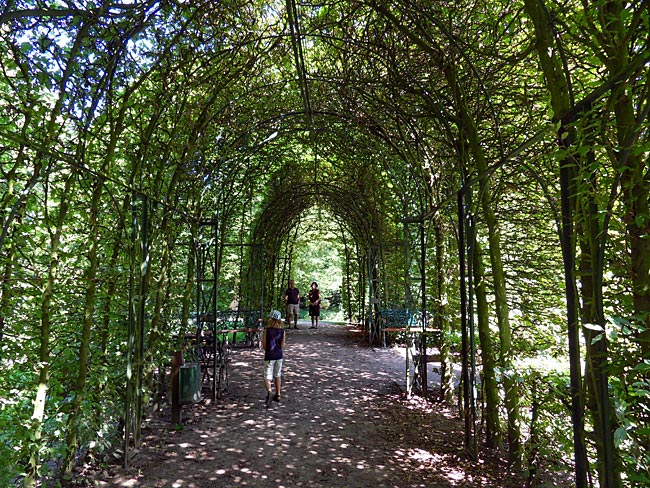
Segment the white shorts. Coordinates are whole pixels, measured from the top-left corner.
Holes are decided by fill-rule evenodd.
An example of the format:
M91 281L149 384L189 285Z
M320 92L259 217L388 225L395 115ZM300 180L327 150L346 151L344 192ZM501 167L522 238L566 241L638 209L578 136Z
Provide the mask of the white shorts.
M263 370L264 379L269 381L275 378L282 376L282 366L283 360L279 359L277 360L265 360L264 363L264 372Z
M299 304L287 304L287 319L291 318L292 314L293 316L294 314L297 319L299 316Z

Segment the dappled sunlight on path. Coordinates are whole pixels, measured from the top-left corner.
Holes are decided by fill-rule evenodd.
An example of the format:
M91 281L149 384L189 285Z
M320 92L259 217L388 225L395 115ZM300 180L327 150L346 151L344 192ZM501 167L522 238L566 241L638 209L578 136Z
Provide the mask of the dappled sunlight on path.
M184 408L184 427L179 430L173 430L168 418L152 419L145 430L146 444L127 469L117 468L96 480L101 487L262 487L266 486L423 487L518 486L492 481L462 456L460 422L445 415L440 406L419 400L401 401L396 381L402 374L404 364L398 350L365 348L364 340L342 326L323 324L319 330L289 330L285 352L282 401L265 408L261 375L262 353L256 350L235 350L231 364L229 388L222 401L215 404L208 402Z

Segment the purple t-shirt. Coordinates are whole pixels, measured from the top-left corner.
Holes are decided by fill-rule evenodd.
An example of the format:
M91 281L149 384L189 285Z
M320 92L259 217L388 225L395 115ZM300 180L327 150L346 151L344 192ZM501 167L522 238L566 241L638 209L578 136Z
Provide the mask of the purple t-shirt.
M282 343L284 335L284 328L266 328L266 342L265 355L264 360L275 360L282 359L283 357Z

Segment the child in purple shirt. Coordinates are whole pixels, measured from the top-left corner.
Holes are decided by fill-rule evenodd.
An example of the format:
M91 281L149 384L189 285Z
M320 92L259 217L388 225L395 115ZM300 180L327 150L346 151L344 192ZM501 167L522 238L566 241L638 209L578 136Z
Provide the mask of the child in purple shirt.
M283 350L286 338L280 311L274 310L269 314L267 326L264 330L262 338L262 346L265 352L264 361L264 383L267 394L265 404L268 409L271 400L280 402L281 390L281 380L283 356ZM271 381L274 380L275 394L271 398Z

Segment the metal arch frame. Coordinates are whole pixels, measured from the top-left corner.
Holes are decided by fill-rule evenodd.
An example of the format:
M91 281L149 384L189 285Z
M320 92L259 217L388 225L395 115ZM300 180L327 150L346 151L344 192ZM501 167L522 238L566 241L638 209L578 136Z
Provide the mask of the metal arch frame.
M218 238L218 215L213 221L199 221L198 234L196 240L196 251L197 255L195 260L196 304L196 347L200 348L202 332L206 322L210 323L210 316L216 324L219 276L218 251L219 247ZM217 384L218 378L217 363L216 359L219 352L216 333L213 337L211 353L215 359L212 363L210 395L213 401L217 399L219 386ZM209 229L209 235L207 239L202 239L202 232L205 227ZM206 273L209 268L212 273ZM206 300L206 294L209 295Z
M294 61L300 90L304 106L304 112L308 128L311 129L312 123L312 117L311 100L304 57L303 44L302 40L303 36L301 32L299 16L295 0L286 0L287 12L287 17L291 32L291 38L294 55Z

